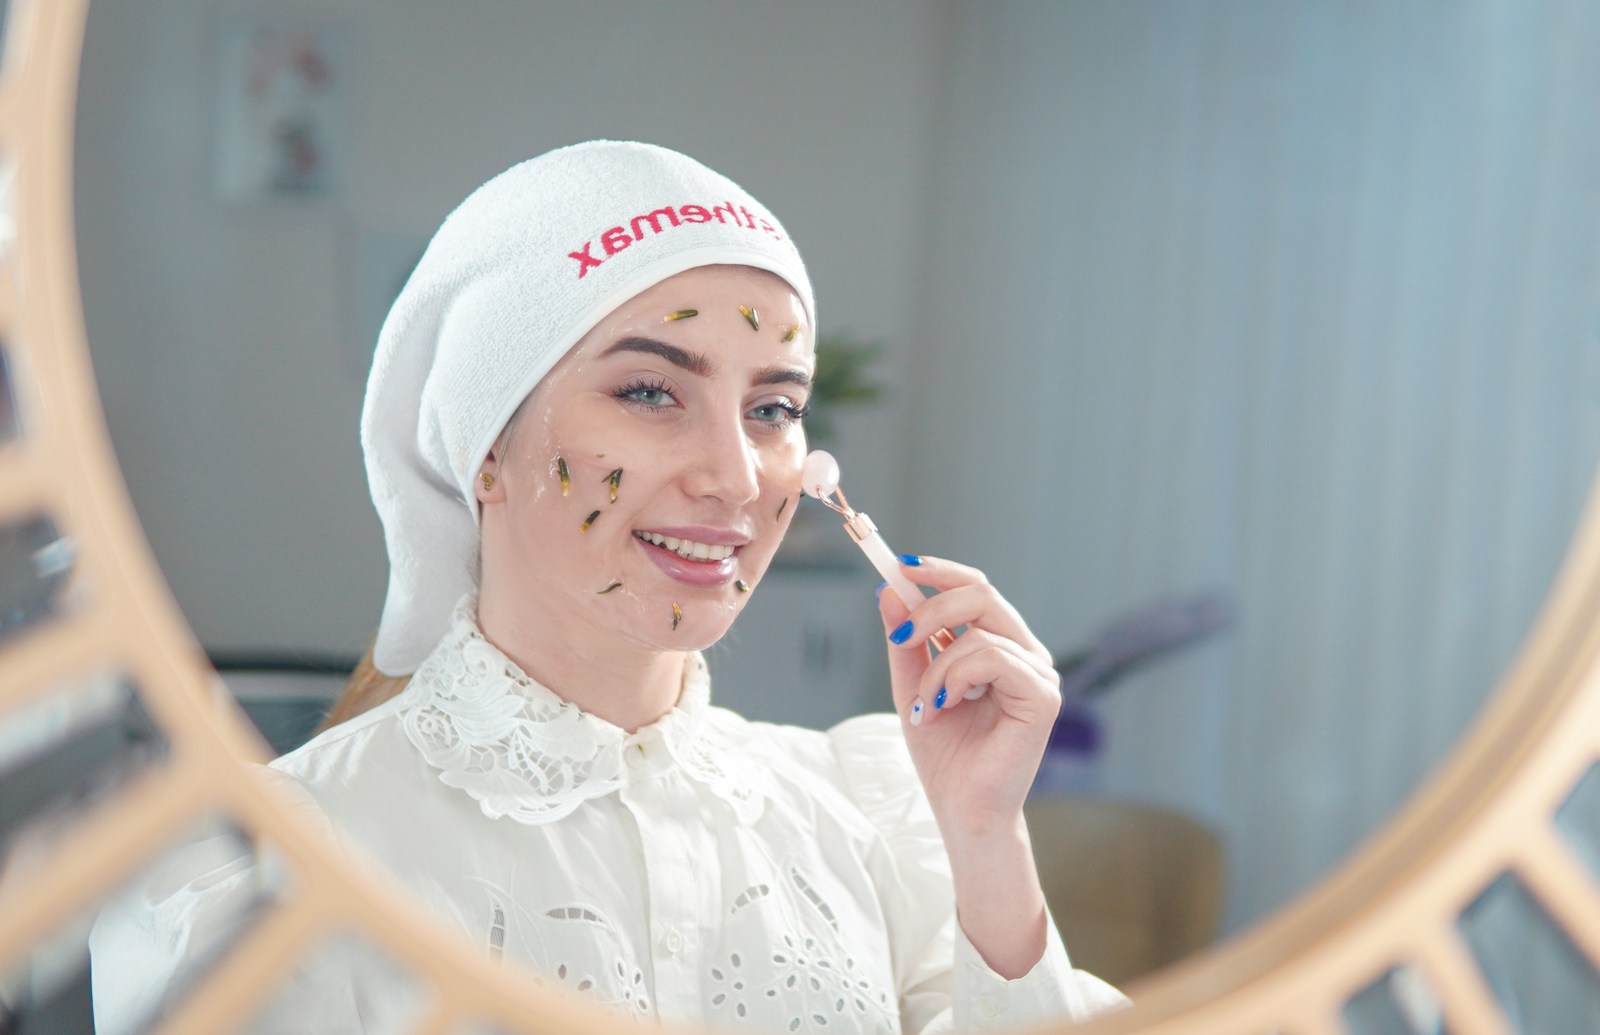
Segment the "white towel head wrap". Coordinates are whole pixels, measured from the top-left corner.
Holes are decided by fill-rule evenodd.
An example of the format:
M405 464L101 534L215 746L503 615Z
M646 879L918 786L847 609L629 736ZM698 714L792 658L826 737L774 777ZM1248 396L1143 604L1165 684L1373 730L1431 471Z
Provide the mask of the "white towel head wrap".
M705 265L738 263L782 276L800 297L815 327L812 290L801 259L776 218L733 182L680 153L641 143L596 141L559 149L513 167L477 189L444 221L391 309L380 334L362 413L362 442L372 497L384 527L390 563L389 583L374 650L374 665L387 675L411 674L448 629L453 604L477 584L478 515L472 485L479 466L513 412L544 375L592 327L626 300L671 275Z

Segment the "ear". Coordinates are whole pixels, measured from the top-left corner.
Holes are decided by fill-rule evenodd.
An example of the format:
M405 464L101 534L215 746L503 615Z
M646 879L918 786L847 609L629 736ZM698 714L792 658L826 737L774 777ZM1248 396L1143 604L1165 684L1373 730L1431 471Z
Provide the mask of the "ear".
M506 499L505 489L500 477L497 454L498 445L491 450L480 466L480 470L474 481L474 497L480 505L502 502Z

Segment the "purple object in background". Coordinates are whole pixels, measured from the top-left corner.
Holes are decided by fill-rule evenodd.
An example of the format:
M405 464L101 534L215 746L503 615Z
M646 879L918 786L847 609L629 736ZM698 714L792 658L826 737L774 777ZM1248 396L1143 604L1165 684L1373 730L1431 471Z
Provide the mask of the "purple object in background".
M1054 665L1062 677L1063 706L1052 731L1031 793L1094 792L1100 787L1099 757L1104 737L1101 722L1088 703L1109 691L1119 680L1144 664L1198 642L1231 624L1233 609L1227 597L1215 592L1163 601L1119 619L1108 625L1089 647L1057 660Z
M1100 780L1099 757L1103 736L1099 719L1088 707L1077 701L1068 700L1053 727L1030 794L1099 791Z
M1065 701L1084 700L1104 694L1120 679L1146 663L1200 641L1232 624L1233 608L1228 598L1216 591L1162 601L1114 621L1103 630L1091 646L1056 661L1055 666L1062 677L1062 694Z
M1091 711L1077 704L1066 704L1053 728L1047 744L1047 751L1092 755L1098 752L1102 738L1101 728L1098 720Z

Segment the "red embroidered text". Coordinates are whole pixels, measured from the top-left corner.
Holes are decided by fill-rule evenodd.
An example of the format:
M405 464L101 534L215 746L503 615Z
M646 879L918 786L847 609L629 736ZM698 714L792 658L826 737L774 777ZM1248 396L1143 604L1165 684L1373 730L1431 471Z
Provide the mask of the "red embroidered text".
M577 262L577 275L581 280L590 269L599 267L609 258L643 239L647 233L655 235L685 224L718 222L769 235L776 240L785 240L770 220L756 216L745 206L736 206L730 201L709 208L696 204L662 207L634 217L625 225L613 226L602 233L597 240L588 241L578 250L569 252L568 256Z

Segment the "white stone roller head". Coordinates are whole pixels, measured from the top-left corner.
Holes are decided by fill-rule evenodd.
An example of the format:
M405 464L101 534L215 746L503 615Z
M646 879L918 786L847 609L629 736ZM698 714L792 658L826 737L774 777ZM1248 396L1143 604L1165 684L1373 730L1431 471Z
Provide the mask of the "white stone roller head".
M840 478L840 469L837 461L829 452L822 450L814 450L806 457L802 469L802 488L804 492L818 499L824 499L837 491Z

